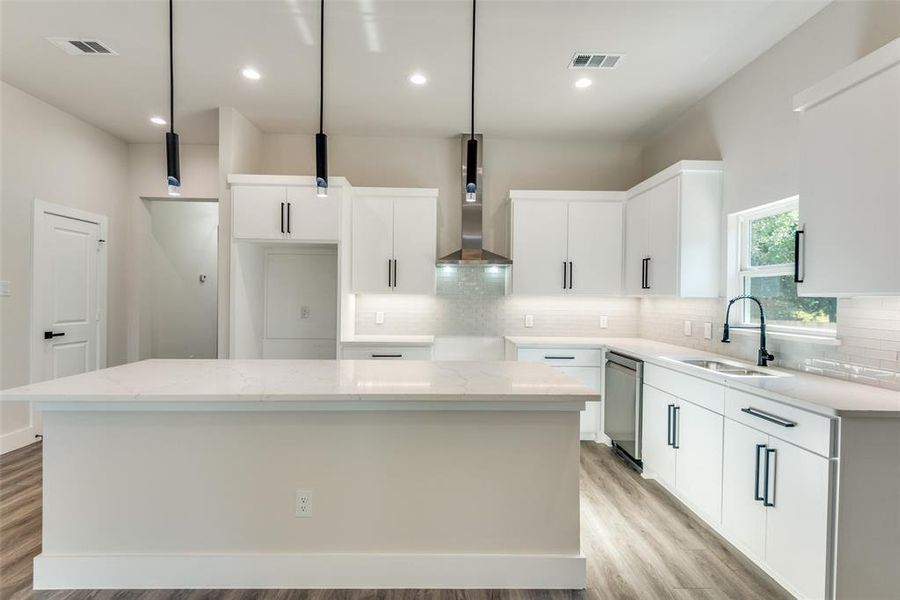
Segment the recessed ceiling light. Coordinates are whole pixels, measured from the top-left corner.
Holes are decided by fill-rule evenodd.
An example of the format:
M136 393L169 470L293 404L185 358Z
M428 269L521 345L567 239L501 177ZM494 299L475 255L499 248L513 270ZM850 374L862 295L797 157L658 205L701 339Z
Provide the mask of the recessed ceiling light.
M150 120L153 124L160 125L166 125L167 121L163 118L158 116L154 116L150 118Z
M588 78L580 78L575 82L575 86L578 88L586 88L591 86L592 84L592 80Z
M258 71L251 67L245 67L241 72L244 77L251 80L258 80L261 78L261 74Z
M409 75L409 81L416 85L424 85L428 81L426 76L421 73L417 72Z

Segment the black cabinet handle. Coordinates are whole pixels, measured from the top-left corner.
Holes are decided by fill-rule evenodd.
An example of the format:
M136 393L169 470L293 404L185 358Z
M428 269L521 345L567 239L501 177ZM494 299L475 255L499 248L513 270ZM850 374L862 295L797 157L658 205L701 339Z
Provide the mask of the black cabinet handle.
M567 265L566 261L562 261L563 270L562 268L563 278L563 282L562 287L564 290L567 289Z
M370 355L373 358L402 358L404 354L386 354L374 353Z
M289 201L287 204L287 226L286 224L287 233L290 234L291 232L291 204Z
M387 259L388 271L388 288L393 287L392 280L392 261L391 259Z
M397 270L397 260L393 258L393 287L397 287L398 283Z
M572 290L573 286L573 262L569 260L568 266L569 264L569 276L568 289Z
M799 229L794 232L794 252L795 256L794 261L794 283L804 283L805 272L801 277L801 261L802 257L801 248L801 236L805 235L805 231L803 229Z
M774 496L775 490L773 485L771 490L769 484L770 478L770 457L774 459L776 458L776 449L766 448L765 465L764 469L765 477L763 496L764 496L763 503L766 507L775 507ZM770 490L772 493L772 497L770 499ZM774 464L771 468L774 470Z
M545 355L544 358L546 360L574 360L574 356L549 355Z
M667 446L674 446L673 435L673 409L675 405L670 403L667 407Z
M645 257L642 261L642 289L648 290L652 288L649 283L649 264L652 257Z
M760 458L760 450L766 448L766 444L756 444L755 461L755 469L754 496L754 500L765 501L764 496L760 494L760 488L759 481L761 461Z
M45 340L48 340L57 337L65 336L65 332L60 332L44 331L43 335Z
M795 427L797 423L782 418L760 410L750 407L745 408L741 408L740 411L758 418L777 424L783 427L790 428Z
M673 425L672 440L673 442L672 447L675 449L679 449L680 445L679 432L679 418L680 406L674 406L673 411Z
M281 204L281 233L284 234L285 232L285 204L283 201Z

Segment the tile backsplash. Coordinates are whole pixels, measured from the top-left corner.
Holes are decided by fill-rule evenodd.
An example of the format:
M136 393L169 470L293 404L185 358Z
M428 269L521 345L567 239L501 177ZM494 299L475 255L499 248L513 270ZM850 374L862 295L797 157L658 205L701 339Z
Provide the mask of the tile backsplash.
M734 333L730 344L720 343L726 303L725 299L631 298L609 298L566 296L519 296L506 294L508 271L501 268L476 268L444 267L437 270L437 295L358 295L356 305L356 333L361 334L420 334L444 336L477 336L496 337L514 335L641 337L726 355L755 362L759 335ZM868 297L838 300L838 329L839 346L770 337L767 346L776 359L774 365L872 385L900 389L900 297ZM703 323L713 323L712 340L703 339ZM692 336L684 336L685 320L692 322ZM384 324L376 324L376 312L384 312ZM525 315L533 315L533 327L525 327ZM607 317L609 327L601 328L601 316Z
M437 294L433 296L403 295L358 295L356 305L356 332L361 335L380 334L416 334L456 336L553 335L566 336L637 336L639 300L632 298L607 298L567 296L522 296L506 295L508 270L502 268L442 267L437 270ZM375 312L384 312L384 324L376 325ZM525 315L533 315L533 327L525 328ZM601 316L607 317L609 327L601 329Z
M774 365L852 381L896 389L900 388L900 297L868 297L838 300L837 332L841 345L835 346L770 337L766 345L775 358ZM726 301L722 299L647 298L640 301L638 330L641 337L728 355L744 360L755 361L758 347L758 333L752 331L751 335L733 334L731 344L721 344L722 331ZM703 325L706 321L713 324L712 340L703 339ZM684 336L684 320L692 321L692 336Z

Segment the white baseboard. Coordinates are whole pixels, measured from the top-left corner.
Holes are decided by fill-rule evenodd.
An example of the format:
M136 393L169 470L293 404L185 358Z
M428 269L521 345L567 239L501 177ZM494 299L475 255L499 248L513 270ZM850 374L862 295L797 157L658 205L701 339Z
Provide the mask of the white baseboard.
M134 555L55 555L41 554L34 559L34 589L249 589L278 588L289 589L334 588L378 589L393 588L438 589L584 589L586 579L586 561L582 555L502 555L366 554Z
M35 436L35 429L30 426L24 428L0 435L0 454L4 454L23 447L35 442L39 440Z

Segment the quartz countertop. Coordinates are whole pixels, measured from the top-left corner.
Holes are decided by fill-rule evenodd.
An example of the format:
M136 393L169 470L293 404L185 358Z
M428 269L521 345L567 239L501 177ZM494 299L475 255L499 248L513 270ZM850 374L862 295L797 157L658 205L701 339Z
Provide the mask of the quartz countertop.
M865 417L889 417L900 418L900 391L877 387L791 370L766 367L780 377L732 377L678 362L679 358L702 358L722 360L757 368L752 364L726 356L670 344L639 338L587 338L534 336L509 336L505 339L517 347L605 347L659 366L679 371L750 393L830 416Z
M493 406L500 410L582 410L585 400L599 400L599 393L549 366L512 362L360 361L346 360L177 360L151 359L2 391L2 400L9 401L33 400L43 409L64 409L79 405L120 405L152 410L165 404L185 403L194 409L212 410L211 405L237 403L228 410L308 409L311 405L325 410L343 403L343 409L354 408L373 410L410 408L414 404L445 409L451 403L476 410L486 410Z
M405 346L430 346L434 344L434 335L357 335L346 339L341 340L341 344L350 346L355 345Z

